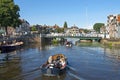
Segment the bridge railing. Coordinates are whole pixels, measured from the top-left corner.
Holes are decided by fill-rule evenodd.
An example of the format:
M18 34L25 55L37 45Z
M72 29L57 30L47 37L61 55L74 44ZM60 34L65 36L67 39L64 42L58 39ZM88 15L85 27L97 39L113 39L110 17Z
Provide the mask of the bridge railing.
M75 34L77 35L69 34L65 34L59 33L61 34L40 34L41 37L101 37L97 35L87 35Z

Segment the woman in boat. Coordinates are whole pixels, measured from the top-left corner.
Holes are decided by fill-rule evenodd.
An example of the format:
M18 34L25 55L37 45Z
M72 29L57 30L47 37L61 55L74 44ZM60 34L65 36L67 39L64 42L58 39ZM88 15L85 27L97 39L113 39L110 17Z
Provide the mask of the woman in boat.
M66 69L67 59L63 54L56 54L51 56L50 56L47 61L46 64L44 64L40 67L42 71L43 74L49 76L54 76L59 75L64 73Z

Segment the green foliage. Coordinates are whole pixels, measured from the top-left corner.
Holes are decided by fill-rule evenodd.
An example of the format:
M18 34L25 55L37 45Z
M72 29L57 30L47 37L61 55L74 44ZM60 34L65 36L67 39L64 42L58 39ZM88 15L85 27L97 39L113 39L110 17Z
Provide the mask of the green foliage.
M89 33L90 31L91 30L84 29L85 34L86 33Z
M55 30L59 33L64 32L64 28L58 28Z
M103 25L104 27L104 23L95 23L93 27L93 28L95 31L100 33L100 29Z
M58 40L54 39L52 40L52 44L58 44L60 42Z
M31 28L31 31L37 31L37 30L34 24Z
M4 26L7 31L7 26L11 26L14 27L18 26L21 22L19 18L20 17L19 12L20 10L18 5L15 5L14 1L12 0L0 0L0 24L3 28Z
M63 27L65 28L68 28L67 23L65 20L64 25Z

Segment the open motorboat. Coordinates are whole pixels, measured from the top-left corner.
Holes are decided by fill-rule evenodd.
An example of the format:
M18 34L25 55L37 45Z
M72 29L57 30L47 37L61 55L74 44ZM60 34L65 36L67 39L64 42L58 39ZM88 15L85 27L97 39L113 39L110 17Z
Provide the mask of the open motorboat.
M70 41L68 41L65 43L66 47L72 47L72 42Z
M43 74L43 75L48 76L55 76L63 74L66 70L67 62L67 57L66 59L65 55L61 54L57 54L50 56L45 64L44 64L40 67Z

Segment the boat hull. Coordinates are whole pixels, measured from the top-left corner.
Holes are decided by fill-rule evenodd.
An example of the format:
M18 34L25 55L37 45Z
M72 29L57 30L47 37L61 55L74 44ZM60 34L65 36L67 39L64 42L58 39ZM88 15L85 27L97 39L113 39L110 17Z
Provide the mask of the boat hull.
M64 74L66 70L66 66L64 69L52 68L42 68L41 70L43 75L46 76L56 76Z
M16 49L16 46L0 46L1 53L11 52L12 51Z
M1 53L5 53L13 51L20 48L23 44L10 44L6 45L1 45L0 48Z

